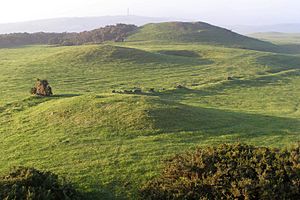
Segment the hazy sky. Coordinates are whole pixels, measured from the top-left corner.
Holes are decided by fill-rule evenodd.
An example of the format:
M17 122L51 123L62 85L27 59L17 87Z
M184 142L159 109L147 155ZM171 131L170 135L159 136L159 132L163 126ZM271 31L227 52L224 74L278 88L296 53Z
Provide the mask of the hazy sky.
M103 16L106 15L126 15L127 8L130 8L130 13L136 15L158 17L166 17L198 20L218 24L263 24L286 23L300 23L300 0L1 0L0 15L0 23L23 21L39 19L63 17Z

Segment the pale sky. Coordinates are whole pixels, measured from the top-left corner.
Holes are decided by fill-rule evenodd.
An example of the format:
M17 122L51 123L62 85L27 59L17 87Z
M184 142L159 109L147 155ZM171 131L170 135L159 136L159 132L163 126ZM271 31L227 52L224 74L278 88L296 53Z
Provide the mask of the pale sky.
M16 22L23 21L63 17L76 17L95 16L118 15L126 15L127 8L130 8L130 14L134 15L154 17L166 17L187 19L204 21L216 24L267 24L290 23L300 23L300 0L1 0L0 9L0 23Z

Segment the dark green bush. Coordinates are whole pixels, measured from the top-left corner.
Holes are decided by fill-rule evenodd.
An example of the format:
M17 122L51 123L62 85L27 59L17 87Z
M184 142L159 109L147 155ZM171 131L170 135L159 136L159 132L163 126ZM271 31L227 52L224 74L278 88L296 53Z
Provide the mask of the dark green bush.
M15 200L63 200L80 199L78 192L68 183L63 180L59 179L58 176L50 172L42 172L32 168L19 167L14 169L6 176L0 178L0 199Z
M282 199L300 199L300 151L299 147L289 150L282 150L238 144L228 145L224 144L215 147L199 148L192 152L186 153L182 155L178 155L168 161L160 177L152 180L142 187L140 192L142 199L205 199L273 199L279 200Z

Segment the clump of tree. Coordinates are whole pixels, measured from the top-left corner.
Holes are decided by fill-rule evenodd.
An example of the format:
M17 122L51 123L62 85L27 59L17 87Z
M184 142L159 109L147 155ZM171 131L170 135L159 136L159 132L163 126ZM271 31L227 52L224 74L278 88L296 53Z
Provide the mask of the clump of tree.
M78 33L47 33L43 32L35 33L20 33L4 34L0 35L0 47L10 47L26 45L41 44L63 45L65 46L78 45L90 43L100 43L106 41L113 41L120 42L124 41L126 37L135 32L139 28L134 25L118 24L116 25L112 25L90 31L86 31Z
M0 199L15 199L20 200L24 199L39 200L73 200L81 199L79 192L78 193L71 184L60 178L57 175L50 172L44 172L31 168L19 167L13 169L8 175L0 178Z
M214 147L199 148L194 151L179 155L168 160L161 176L148 182L141 190L141 195L142 199L187 199L191 200L195 199L287 199L299 199L300 195L300 150L299 146L290 150L285 150L273 149L262 147L257 147L241 144L234 144L232 145L225 144Z
M75 37L76 34L72 33L48 33L40 32L38 33L18 33L4 34L0 35L0 47L11 47L27 45L42 44L48 44L52 41L56 41L58 45L61 41L69 40L68 39Z
M118 25L112 25L106 26L102 28L96 29L95 30L82 32L77 34L76 37L72 38L72 41L76 44L96 43L100 43L105 41L109 41L122 42L131 34L137 31L138 27L134 25L120 24L116 24Z
M34 87L30 89L32 90L30 91L32 95L45 96L51 96L53 95L51 86L49 84L47 80L43 80L37 79L37 80Z

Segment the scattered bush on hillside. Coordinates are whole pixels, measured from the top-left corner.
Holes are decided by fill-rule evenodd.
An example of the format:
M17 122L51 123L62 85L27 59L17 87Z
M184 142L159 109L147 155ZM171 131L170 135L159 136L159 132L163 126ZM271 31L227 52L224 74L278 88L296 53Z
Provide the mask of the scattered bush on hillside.
M298 147L291 150L281 150L238 144L229 145L224 144L215 147L199 148L192 152L178 155L167 161L167 163L160 177L149 181L141 190L141 198L144 199L244 199L299 199L300 193L300 148Z
M65 182L64 180L60 180L57 175L50 172L42 172L33 168L18 167L13 169L8 175L0 178L0 199L4 199L29 200L74 200L81 199L79 194L70 184Z
M123 90L119 91L115 90L112 90L112 93L127 94L142 94L143 92L141 88L133 88L135 89L127 90Z
M49 84L47 80L43 80L37 79L37 80L34 87L32 88L31 89L31 94L41 96L49 96L53 95L51 86Z

